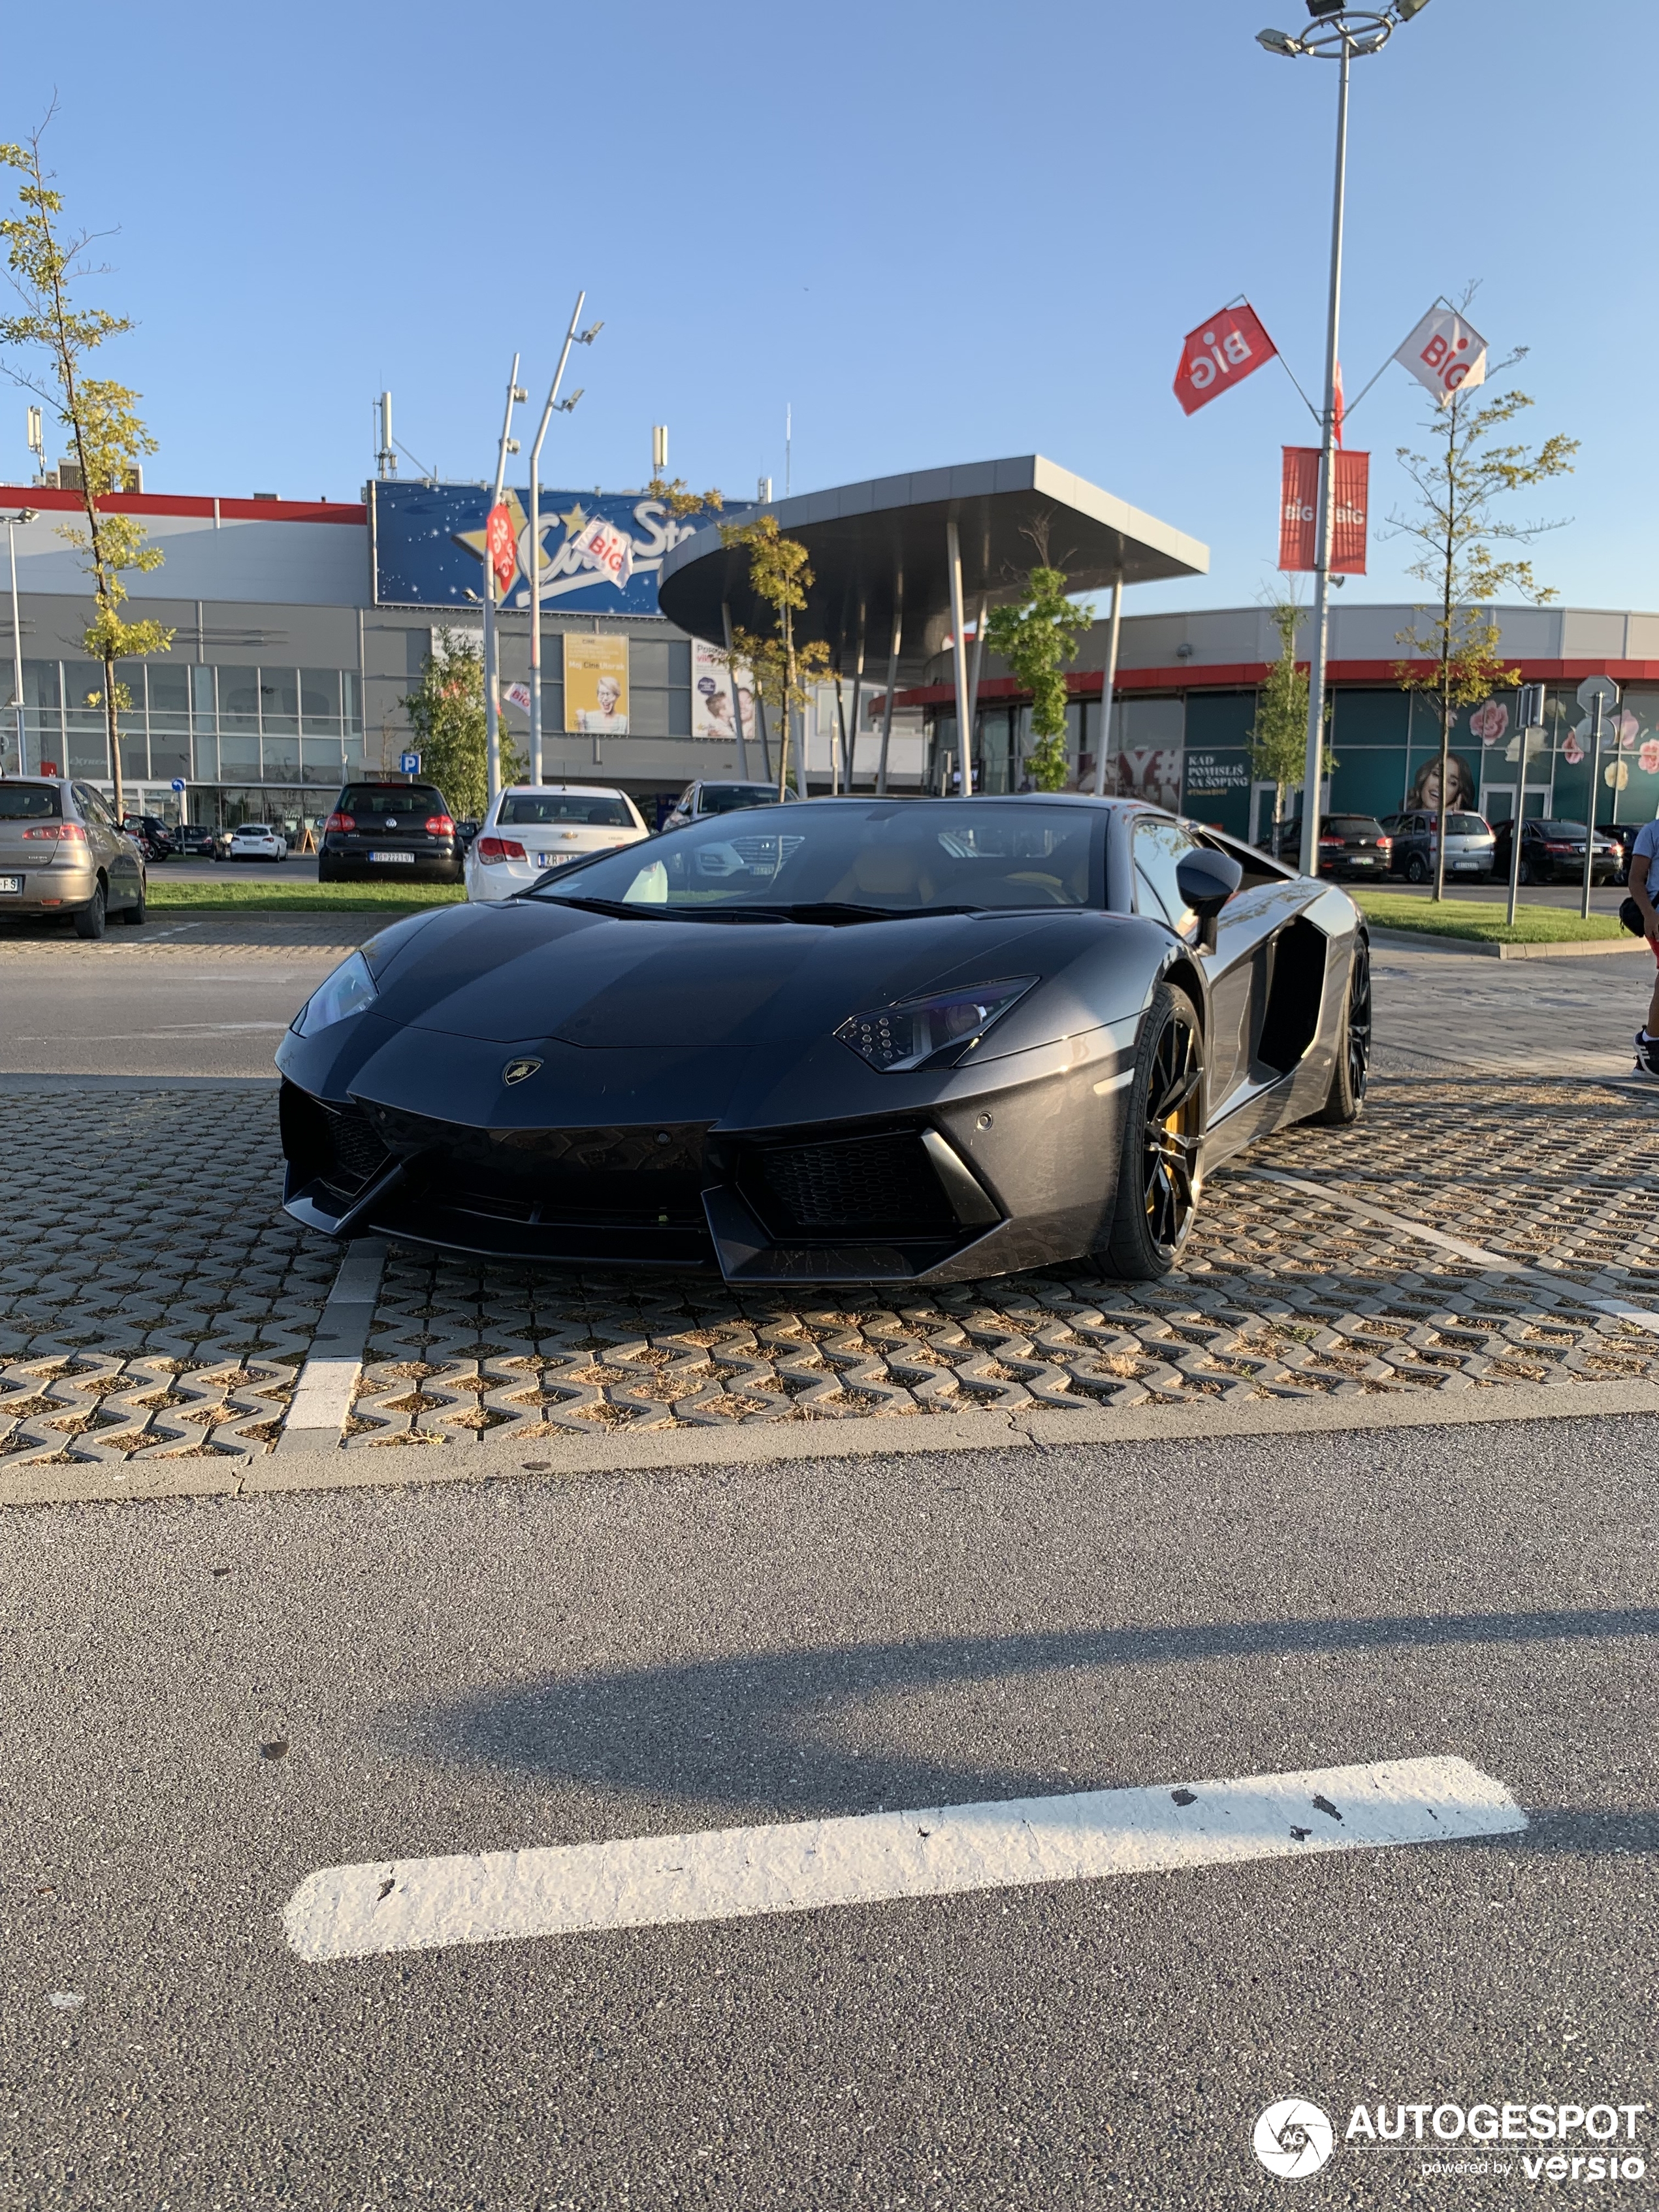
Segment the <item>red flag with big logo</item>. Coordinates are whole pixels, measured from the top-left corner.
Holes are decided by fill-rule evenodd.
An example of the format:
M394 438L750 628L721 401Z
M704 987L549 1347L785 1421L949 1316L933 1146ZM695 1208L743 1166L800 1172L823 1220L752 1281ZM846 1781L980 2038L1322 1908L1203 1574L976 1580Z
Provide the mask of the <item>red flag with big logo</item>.
M1279 568L1286 572L1313 571L1316 566L1316 552L1320 448L1283 448L1280 524ZM1332 574L1362 575L1366 573L1369 453L1341 449L1334 453L1333 538L1330 567Z
M1187 336L1174 385L1176 398L1188 416L1251 374L1275 355L1278 349L1247 301L1223 309Z
M511 515L506 504L497 503L490 510L487 518L485 536L488 558L495 576L498 592L503 596L511 586L517 571L518 559Z

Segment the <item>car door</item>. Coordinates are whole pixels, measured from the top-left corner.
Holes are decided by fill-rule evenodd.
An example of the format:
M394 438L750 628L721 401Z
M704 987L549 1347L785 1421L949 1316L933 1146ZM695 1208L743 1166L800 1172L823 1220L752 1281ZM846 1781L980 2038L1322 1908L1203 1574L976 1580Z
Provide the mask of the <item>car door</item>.
M1259 1027L1258 995L1265 1004L1266 973L1257 979L1258 961L1273 925L1273 902L1247 886L1226 903L1218 918L1215 948L1198 952L1210 998L1206 1048L1209 1115L1212 1117L1249 1076L1253 1039ZM1171 818L1150 812L1137 816L1131 830L1138 909L1160 915L1197 950L1197 918L1182 900L1176 878L1181 858L1199 848L1200 840L1188 827Z
M72 788L93 848L109 884L108 904L112 909L135 905L140 895L141 865L136 846L120 827L118 819L100 793L88 786L76 783Z

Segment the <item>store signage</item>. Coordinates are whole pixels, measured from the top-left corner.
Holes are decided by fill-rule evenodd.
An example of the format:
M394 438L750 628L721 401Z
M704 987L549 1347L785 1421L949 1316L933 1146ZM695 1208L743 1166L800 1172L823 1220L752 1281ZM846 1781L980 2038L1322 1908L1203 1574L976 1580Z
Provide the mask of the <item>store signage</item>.
M664 556L708 517L679 521L660 501L639 493L618 495L544 489L540 495L538 584L542 606L549 611L653 616L658 612L657 582ZM476 613L484 594L483 568L491 495L489 486L395 481L378 481L371 488L375 605L442 607ZM513 610L528 608L531 531L528 491L507 489L498 507L508 519L504 546L499 521L492 552L501 602ZM628 544L627 556L596 562L577 548L597 520ZM750 509L728 504L724 517L741 519Z
M1484 383L1487 371L1487 348L1486 339L1454 309L1439 303L1427 313L1393 356L1444 404L1462 391Z
M1174 385L1176 398L1188 416L1253 373L1277 353L1277 349L1249 303L1241 302L1220 311L1187 336Z
M1320 448L1283 448L1279 568L1296 573L1316 568ZM1366 572L1369 453L1342 449L1334 453L1334 507L1330 573L1363 576Z

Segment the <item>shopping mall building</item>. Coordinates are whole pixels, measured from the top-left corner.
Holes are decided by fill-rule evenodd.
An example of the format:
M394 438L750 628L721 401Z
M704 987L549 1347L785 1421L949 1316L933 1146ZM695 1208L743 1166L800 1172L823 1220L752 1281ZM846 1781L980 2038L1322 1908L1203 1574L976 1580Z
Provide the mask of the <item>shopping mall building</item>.
M479 631L485 485L371 484L362 503L125 495L109 502L143 519L164 565L131 580L132 609L173 630L172 650L122 671L132 697L121 741L128 804L160 815L196 820L317 824L345 776L392 769L410 738L404 702L444 630ZM1208 568L1203 545L1036 457L1028 457L835 489L776 504L781 526L810 546L817 580L799 632L830 643L836 679L818 685L802 732L811 787L875 785L885 731L887 787L896 792L960 787L959 728L970 722L975 789L1018 788L1030 706L994 657L975 666L969 634L1031 558L1030 532L1046 523L1079 591L1176 579ZM678 523L646 495L562 492L542 494L544 775L620 785L643 801L666 801L694 776L776 775L777 730L734 732L726 675L715 657L726 618L761 627L740 565L702 517ZM1251 776L1249 743L1258 687L1279 643L1266 610L1123 616L1104 787L1139 793L1239 834L1260 835L1273 799ZM1659 812L1659 613L1500 607L1502 651L1524 679L1548 686L1547 741L1528 762L1527 810L1583 817L1589 771L1577 689L1584 676L1607 673L1623 691L1607 732L1601 820ZM0 491L8 510L35 510L15 531L27 770L45 763L109 785L98 670L81 644L90 610L78 553L60 537L78 495L39 484ZM1332 621L1334 810L1388 814L1421 799L1440 738L1432 710L1397 684L1408 606L1353 605L1338 595ZM1514 696L1502 692L1458 720L1453 799L1500 817L1515 804ZM509 495L521 559L501 616L504 727L522 749L527 730L529 494ZM1091 631L1070 675L1072 780L1094 788L1109 627ZM620 581L573 550L595 519L614 524L631 549ZM5 717L5 770L19 769L15 717Z

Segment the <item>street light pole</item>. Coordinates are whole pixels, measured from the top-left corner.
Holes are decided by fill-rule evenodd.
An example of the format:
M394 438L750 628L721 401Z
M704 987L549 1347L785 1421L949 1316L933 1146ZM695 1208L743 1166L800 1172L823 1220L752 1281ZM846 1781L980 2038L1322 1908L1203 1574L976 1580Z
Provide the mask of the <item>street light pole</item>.
M1298 35L1269 28L1256 34L1258 44L1278 56L1334 59L1339 63L1339 90L1318 505L1316 529L1316 596L1313 614L1300 863L1304 873L1316 874L1328 664L1329 586L1335 491L1336 393L1346 192L1346 163L1351 60L1382 51L1396 27L1421 13L1429 0L1389 0L1383 7L1348 7L1343 0L1305 0L1311 25Z
M26 509L7 518L10 570L10 590L13 638L14 695L18 748L18 774L27 775L26 726L15 531L16 526L33 521L37 511Z
M577 328L586 294L582 290L577 299L532 448L530 474L531 702L530 776L533 785L543 782L543 716L541 656L541 595L540 592L541 538L539 509L539 467L542 447L554 411L571 411L582 395L580 390L562 403L557 396L573 343L591 343L602 325L597 325L579 337Z
M493 803L501 788L501 757L499 718L499 645L496 617L496 579L487 520L484 550L485 586L484 614L485 701L488 798ZM520 356L515 351L507 390L490 512L501 502L507 458L519 450L518 441L509 436L514 405L528 396L518 385Z
M1317 873L1328 636L1329 580L1334 504L1335 405L1346 193L1346 167L1351 47L1346 36L1340 48L1334 185L1334 190L1318 512L1316 543L1316 586L1310 674L1310 707L1305 758L1300 866L1304 875Z

